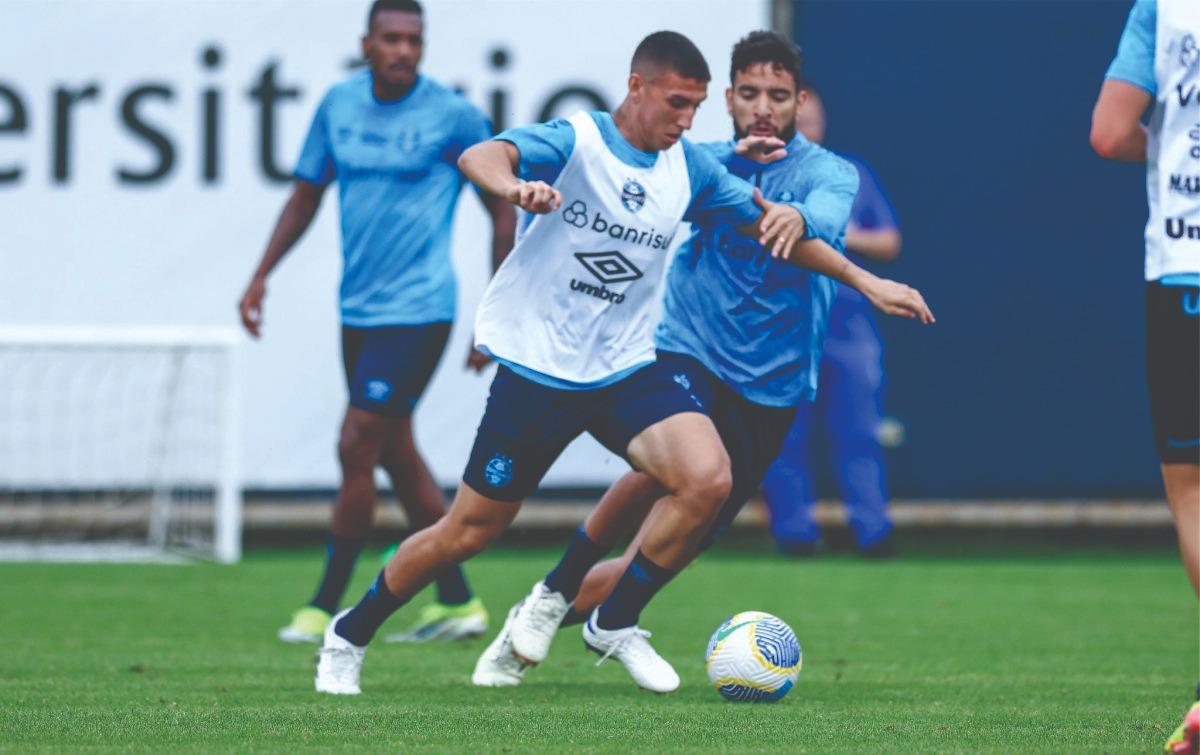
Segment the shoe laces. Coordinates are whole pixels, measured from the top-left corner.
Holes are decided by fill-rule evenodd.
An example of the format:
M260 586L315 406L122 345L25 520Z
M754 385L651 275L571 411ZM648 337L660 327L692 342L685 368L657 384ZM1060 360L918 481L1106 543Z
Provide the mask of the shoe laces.
M553 593L542 584L537 597L529 607L530 622L539 633L556 632L561 621L560 611L557 606L554 597L558 593Z
M596 667L600 665L611 656L622 651L632 655L650 659L656 658L656 654L647 641L653 635L650 631L634 626L620 631L623 633L611 644L609 648L596 663Z

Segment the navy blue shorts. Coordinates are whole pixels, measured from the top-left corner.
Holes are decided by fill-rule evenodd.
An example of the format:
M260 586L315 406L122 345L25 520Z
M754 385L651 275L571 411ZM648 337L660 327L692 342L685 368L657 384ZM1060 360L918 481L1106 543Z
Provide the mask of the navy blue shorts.
M521 376L501 364L492 383L487 404L462 481L481 495L501 501L522 501L537 488L547 470L571 441L585 431L610 450L626 459L629 442L643 430L675 414L703 411L697 402L681 384L652 364L610 385L590 390L569 390L550 387Z
M343 326L342 333L343 362L351 406L378 415L397 418L409 417L429 382L447 343L451 327L449 321L426 324L362 328Z
M1200 463L1200 286L1167 286L1152 281L1145 288L1147 338L1146 343L1146 362L1152 420L1159 459L1163 463Z
M731 462L732 490L718 517L700 544L702 549L710 547L727 531L734 518L759 488L768 468L779 454L795 417L796 407L777 407L758 404L743 397L696 359L686 355L659 351L656 366L686 387L703 406L717 429Z

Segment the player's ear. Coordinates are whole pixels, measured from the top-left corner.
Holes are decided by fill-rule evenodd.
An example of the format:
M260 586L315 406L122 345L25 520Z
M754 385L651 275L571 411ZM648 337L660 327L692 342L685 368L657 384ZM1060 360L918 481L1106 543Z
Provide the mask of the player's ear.
M796 94L796 105L797 109L803 107L806 103L808 99L809 95L808 91L804 89L799 89Z
M629 97L635 102L640 102L642 97L646 82L638 72L632 72L628 80L628 89Z
M369 61L370 57L370 39L369 35L364 35L361 39L361 51L363 59Z
M727 108L727 112L731 117L733 114L733 101L734 91L732 87L728 87L725 91L725 97Z

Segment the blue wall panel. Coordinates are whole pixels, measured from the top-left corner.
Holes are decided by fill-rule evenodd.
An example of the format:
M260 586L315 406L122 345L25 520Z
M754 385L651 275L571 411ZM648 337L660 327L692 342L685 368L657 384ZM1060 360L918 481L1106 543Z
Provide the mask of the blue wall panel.
M887 345L888 391L885 412L904 420L908 440L890 455L892 491L904 497L1156 496L1160 491L1149 423L1143 370L1142 227L1146 217L1143 167L1101 161L1087 144L1091 109L1129 8L1126 2L797 2L795 38L806 54L806 73L822 88L829 115L828 146L860 155L876 168L900 212L906 244L900 261L877 271L921 287L939 320L930 329L895 320L880 323Z

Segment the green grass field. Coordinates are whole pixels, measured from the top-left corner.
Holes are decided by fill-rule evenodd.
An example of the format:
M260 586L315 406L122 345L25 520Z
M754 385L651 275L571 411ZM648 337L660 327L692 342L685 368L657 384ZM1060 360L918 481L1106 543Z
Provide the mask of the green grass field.
M360 698L317 696L312 690L314 650L277 643L273 633L309 591L320 567L316 550L253 552L241 566L0 565L0 751L56 750L293 752L307 750L617 751L626 752L685 750L835 752L1155 752L1184 711L1197 676L1197 608L1174 552L1125 553L1090 550L1058 555L910 555L891 563L867 563L841 555L796 564L764 553L725 550L710 554L661 594L642 619L656 645L684 677L681 691L663 698L639 691L615 662L595 668L575 629L563 631L544 666L532 671L520 689L484 690L469 687L469 672L486 641L434 646L375 645L367 655ZM723 703L707 684L702 655L710 633L730 612L766 609L793 624L805 650L804 668L794 692L775 706ZM469 576L497 619L551 564L556 551L542 548L490 552L469 565ZM350 593L356 598L377 566L369 553ZM413 614L407 607L385 631Z

